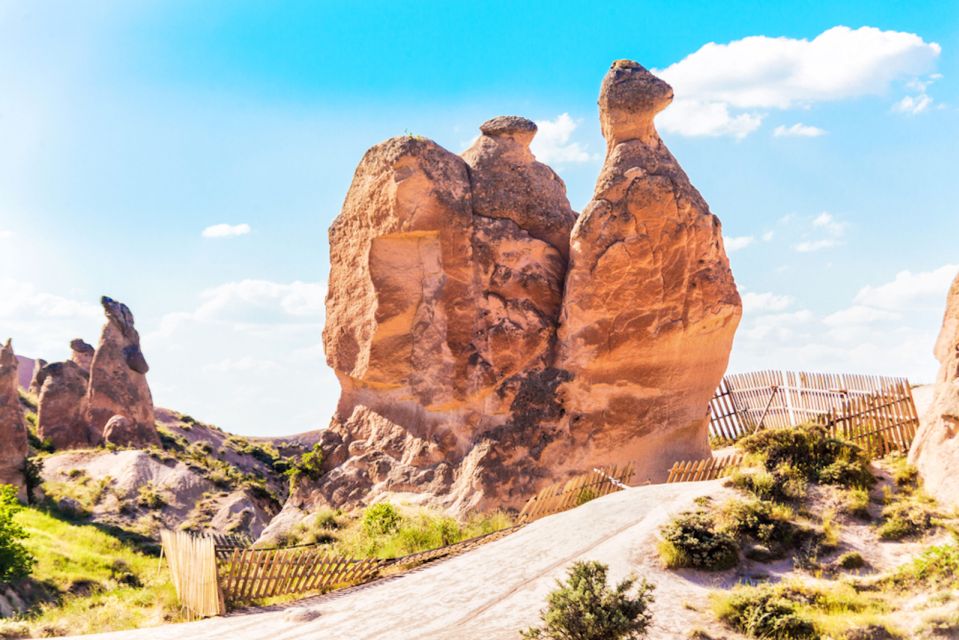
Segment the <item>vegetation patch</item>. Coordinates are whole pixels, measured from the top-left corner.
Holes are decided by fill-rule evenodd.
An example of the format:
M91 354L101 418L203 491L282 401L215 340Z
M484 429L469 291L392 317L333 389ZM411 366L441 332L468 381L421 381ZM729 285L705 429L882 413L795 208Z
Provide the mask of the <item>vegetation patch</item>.
M557 588L548 595L546 608L539 614L543 625L520 632L523 638L541 640L625 640L645 637L652 618L649 607L653 600L653 586L645 581L640 582L634 577L626 578L614 587L610 587L607 580L608 566L597 561L575 563L569 568L566 581L557 581Z
M883 622L883 616L890 609L881 597L859 591L849 584L837 583L810 586L794 582L773 585L741 586L727 593L714 595L713 600L714 611L721 620L732 628L750 637L777 640L816 640L820 638L883 637L850 635L871 627L882 628L893 637L900 637Z
M306 544L326 544L337 555L356 558L393 558L454 544L461 541L491 533L512 526L512 519L505 513L476 514L462 522L426 508L403 508L384 501L370 506L360 512L348 513L330 509L322 510L293 529L279 541L281 547Z
M36 559L29 579L54 595L51 601L37 604L33 609L16 617L0 621L0 638L45 637L111 631L183 620L165 564L158 565L157 557L138 552L132 545L96 526L72 524L37 508L25 507L14 516L15 523L27 536L21 539L24 549Z
M660 556L668 568L691 568L709 571L722 571L736 566L739 561L739 544L733 536L719 527L715 515L703 508L682 513L663 527L660 532L662 539L659 546Z
M794 481L793 474L797 474L809 482L867 488L876 482L869 468L869 459L859 447L830 435L824 426L814 423L799 426L761 430L739 441L737 447L761 462L764 469L775 477L778 484Z

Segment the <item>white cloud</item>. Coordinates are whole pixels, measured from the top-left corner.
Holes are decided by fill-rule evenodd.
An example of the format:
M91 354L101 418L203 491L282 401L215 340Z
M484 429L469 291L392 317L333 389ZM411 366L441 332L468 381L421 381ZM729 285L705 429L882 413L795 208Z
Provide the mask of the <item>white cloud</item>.
M592 161L594 157L578 142L570 142L570 138L580 123L572 119L568 113L564 113L551 120L536 121L538 131L530 146L533 153L539 161L546 163L580 163Z
M948 264L931 271L915 273L907 270L899 272L892 281L876 286L867 285L859 290L854 299L855 304L873 307L879 309L905 312L920 307L942 308L949 286L959 271L959 264Z
M223 223L210 226L205 228L201 233L202 237L209 238L219 238L240 236L250 234L251 228L249 224L244 223L233 225Z
M339 385L332 371L326 366L321 341L324 320L325 282L275 282L259 278L225 283L198 293L194 308L166 314L143 334L144 351L151 366L151 383L156 389L157 401L228 429L238 429L251 434L284 434L326 426L339 396Z
M778 312L786 309L793 304L794 300L791 296L776 294L769 292L761 293L747 292L742 295L742 299L744 314L755 314L763 312L775 311Z
M851 325L857 325L870 324L890 320L895 320L900 318L899 314L872 308L867 306L859 305L855 305L845 309L841 310L828 315L823 319L823 323L829 326L840 327Z
M753 244L756 239L752 236L746 236L732 237L724 236L724 247L728 254L745 248Z
M12 238L15 234L11 231L6 229L0 229L0 240L8 239Z
M932 381L938 366L931 354L940 325L948 287L959 270L959 265L951 264L926 272L902 271L890 282L862 287L847 307L821 314L805 309L789 312L781 309L790 307L773 294L744 294L745 315L735 341L730 371L742 371L777 368L819 371L904 375L916 383Z
M35 285L11 279L1 279L0 284L0 331L4 332L0 339L12 337L18 353L29 357L40 357L51 360L69 355L69 340L81 336L89 342L96 341L103 318L102 308L94 302L87 302L39 290Z
M926 111L933 105L934 99L928 94L927 90L929 86L942 77L940 74L933 74L925 80L916 79L906 85L911 89L915 91L915 95L909 95L905 96L893 105L892 110L896 112L912 115L917 115Z
M821 128L801 123L796 123L788 127L781 125L776 127L773 133L774 137L818 137L825 135L826 131Z
M838 246L844 243L843 238L848 225L839 221L829 212L823 212L811 220L811 230L807 232L805 238L793 246L794 250L801 253L813 252Z
M727 135L741 140L762 126L763 114L741 113L732 116L728 104L685 99L675 101L672 105L658 115L656 119L657 124L662 130L692 137L703 136L718 136Z
M766 111L808 107L816 103L882 94L897 80L915 78L927 72L938 58L941 48L915 34L864 27L857 29L837 25L810 40L781 37L751 36L725 44L709 43L680 61L656 73L674 87L676 101L659 116L658 123L666 131L688 136L731 135L741 138L759 128Z
M763 233L762 238L763 242L768 242L772 241L775 236L775 232L772 230L770 230Z

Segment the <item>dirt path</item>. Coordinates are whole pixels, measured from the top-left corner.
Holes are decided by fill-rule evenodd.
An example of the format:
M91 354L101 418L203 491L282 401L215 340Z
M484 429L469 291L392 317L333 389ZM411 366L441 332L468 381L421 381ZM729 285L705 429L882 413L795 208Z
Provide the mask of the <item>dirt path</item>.
M179 640L204 638L230 640L288 640L323 638L327 640L400 639L518 639L518 631L535 623L547 595L572 561L597 559L610 565L611 578L617 580L633 571L656 585L654 612L655 628L648 636L657 640L684 640L697 624L709 629L709 616L703 613L709 586L703 577L662 571L656 553L657 528L672 514L691 507L696 496L725 494L720 481L637 487L595 500L577 509L539 520L514 534L466 554L428 566L405 575L275 609L242 613L198 622L85 637L118 640Z

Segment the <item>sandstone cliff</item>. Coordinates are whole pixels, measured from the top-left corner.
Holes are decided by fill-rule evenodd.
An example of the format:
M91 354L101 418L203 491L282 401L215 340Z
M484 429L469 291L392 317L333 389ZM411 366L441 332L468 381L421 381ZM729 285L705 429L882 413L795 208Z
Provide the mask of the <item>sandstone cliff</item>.
M600 117L609 149L593 200L578 222L558 175L534 158L529 148L537 125L510 115L485 122L474 145L460 158L428 140L406 135L372 147L361 160L339 216L330 228L331 266L324 345L342 388L337 412L322 438L327 473L320 480L300 486L286 506L289 513L320 503L353 507L385 493L405 492L456 510L517 505L543 483L599 465L626 461L639 463L641 478L659 478L674 459L708 454L706 420L708 399L723 373L742 308L723 248L720 224L655 132L652 117L672 99L671 89L636 63L621 60L612 66L600 93Z
M18 360L14 352L11 339L0 347L0 444L0 484L10 484L17 487L20 499L26 501L26 485L24 473L24 466L28 450L27 431L19 396Z
M935 346L934 353L940 364L932 402L920 418L920 427L909 454L909 461L919 469L926 491L944 503L959 506L959 477L954 471L959 463L959 275L957 275L948 294L942 327Z
M722 243L721 225L655 131L652 118L672 101L672 88L632 61L616 61L604 80L599 98L601 126L609 148L593 197L571 233L571 259L560 326L558 367L572 374L561 389L570 436L576 443L571 453L585 461L636 462L638 477L660 479L674 459L708 458L707 404L725 370L742 307Z
M139 335L134 326L134 317L127 306L108 297L104 296L101 300L107 319L102 331L99 343L90 364L88 389L85 400L85 419L93 440L98 443L102 441L105 426L115 416L121 416L129 422L129 426L124 429L125 437L119 444L127 446L143 446L160 444L156 431L152 398L145 376L149 369L140 347Z

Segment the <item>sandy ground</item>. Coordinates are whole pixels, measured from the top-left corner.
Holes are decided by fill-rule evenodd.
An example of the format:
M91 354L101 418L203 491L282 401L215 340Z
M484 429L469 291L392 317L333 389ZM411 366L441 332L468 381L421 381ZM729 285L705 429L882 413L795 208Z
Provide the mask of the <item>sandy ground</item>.
M114 640L255 639L285 640L322 638L331 640L392 639L518 639L520 630L536 623L547 594L564 575L569 564L577 560L597 560L609 564L611 578L617 580L631 572L655 584L654 626L648 638L659 640L684 640L696 626L717 631L706 612L707 590L731 579L729 575L711 577L662 570L656 552L657 530L671 515L693 506L694 499L705 494L716 498L728 493L720 481L635 487L595 500L577 509L539 520L512 535L455 558L426 566L409 574L276 608L242 612L205 621L83 637ZM729 631L721 631L713 637L733 638Z

